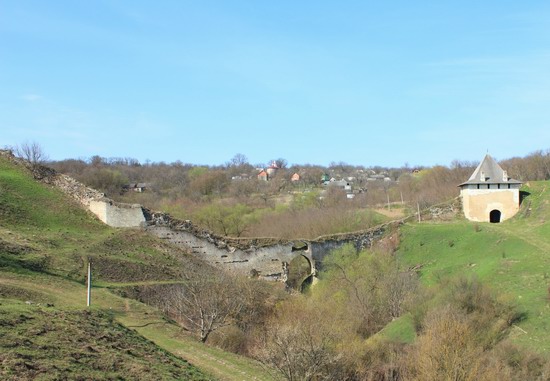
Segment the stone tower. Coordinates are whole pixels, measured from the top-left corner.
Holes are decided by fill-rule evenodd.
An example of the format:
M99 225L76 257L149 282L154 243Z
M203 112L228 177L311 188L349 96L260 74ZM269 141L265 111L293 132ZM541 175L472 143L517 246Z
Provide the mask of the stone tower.
M491 156L487 154L468 180L460 185L464 213L466 218L472 221L485 222L500 222L510 218L518 212L520 203L520 194L519 189L522 182L509 178L507 174Z

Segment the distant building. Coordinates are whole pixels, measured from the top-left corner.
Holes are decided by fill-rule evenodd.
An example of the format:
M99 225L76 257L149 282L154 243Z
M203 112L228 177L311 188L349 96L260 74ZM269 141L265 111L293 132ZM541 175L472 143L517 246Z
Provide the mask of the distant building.
M268 172L266 170L262 170L257 176L258 179L264 181L268 181L268 176L269 178Z
M346 198L351 199L355 197L355 195L352 189L352 183L348 181L344 180L337 180L333 178L332 178L328 181L323 184L329 187L331 187L338 188L346 192Z
M331 180L329 185L332 186L334 186L342 189L348 192L352 192L352 188L351 183L345 180L337 180L333 179L335 180Z
M468 220L482 222L490 222L497 223L508 219L512 217L518 212L520 204L520 194L519 190L522 183L520 181L509 178L507 173L488 153L466 182L460 184L463 208L465 216Z
M294 173L291 177L291 181L294 182L300 181L300 175L298 173Z
M243 173L243 174L232 176L231 180L248 180L250 176L248 175L250 174Z
M148 188L150 188L150 184L148 183L131 183L123 187L123 188L125 191L130 190L137 192L143 192Z

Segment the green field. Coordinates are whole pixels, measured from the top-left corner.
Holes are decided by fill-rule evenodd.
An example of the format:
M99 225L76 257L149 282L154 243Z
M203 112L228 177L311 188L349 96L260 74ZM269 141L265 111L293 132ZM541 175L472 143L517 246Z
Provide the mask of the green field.
M550 266L550 182L531 182L522 189L529 193L522 204L520 212L512 219L499 224L475 223L460 219L450 222L426 222L405 224L401 229L401 243L398 252L400 259L410 268L417 267L424 284L437 288L440 283L450 277L465 276L475 276L490 287L501 298L517 306L520 312L525 313L525 319L518 323L510 334L513 341L537 352L550 352L550 308L549 304Z

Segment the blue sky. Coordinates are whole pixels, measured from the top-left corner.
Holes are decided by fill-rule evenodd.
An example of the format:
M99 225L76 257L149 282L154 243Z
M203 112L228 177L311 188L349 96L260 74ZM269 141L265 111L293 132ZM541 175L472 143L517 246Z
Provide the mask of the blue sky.
M284 1L141 1L137 0L55 1L0 0L0 147L37 140L52 158L127 157L154 161L222 164L238 153L245 154L253 165L281 157L298 164L312 163L326 165L335 160L358 165L449 165L453 159L480 160L487 151L498 159L525 155L535 150L550 148L550 1Z

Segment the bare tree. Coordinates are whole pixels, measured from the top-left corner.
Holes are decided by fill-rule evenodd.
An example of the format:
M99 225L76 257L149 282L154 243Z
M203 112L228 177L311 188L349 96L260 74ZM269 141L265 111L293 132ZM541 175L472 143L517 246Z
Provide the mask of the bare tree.
M48 158L45 152L41 146L36 142L29 142L27 141L15 147L15 154L19 157L25 159L33 165L37 165L42 163L48 160Z
M211 333L232 323L234 319L245 306L246 301L239 289L236 281L231 275L221 274L214 276L204 273L197 273L186 276L186 283L182 286L174 286L168 296L165 307L168 313L172 315L187 329L197 334L201 342L206 342Z
M466 316L462 314L451 306L447 305L431 311L424 322L424 330L418 338L406 357L405 379L426 380L479 380L483 374L483 346L478 343L476 333Z
M249 164L248 159L245 155L241 153L236 153L233 157L226 165L228 166L226 167L241 167Z
M338 339L330 315L321 308L309 308L303 299L298 298L288 303L281 305L266 327L265 336L261 338L261 345L255 355L258 360L267 365L270 369L274 369L277 375L288 381L304 381L346 379L338 374L342 359L340 354L335 351L335 345Z
M285 159L283 158L280 158L273 160L268 164L272 164L274 163L278 168L283 169L287 167L288 163L289 162Z

